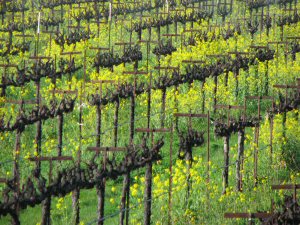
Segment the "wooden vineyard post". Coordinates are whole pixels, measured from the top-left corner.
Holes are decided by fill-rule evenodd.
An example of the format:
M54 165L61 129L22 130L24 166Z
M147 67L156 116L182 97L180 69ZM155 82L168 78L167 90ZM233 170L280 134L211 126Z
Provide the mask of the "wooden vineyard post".
M201 114L175 113L174 116L177 117L184 117L189 118L191 125L191 118L199 118L206 119L207 121L207 177L206 181L208 185L210 182L210 141L210 115L209 110L207 114ZM191 186L190 179L190 170L192 166L193 157L192 156L187 156L187 160L189 160L188 169L188 175L187 180L188 184L187 195L187 199L189 198ZM209 194L208 195L209 197Z
M172 122L171 129L170 146L170 150L169 155L170 153L169 166L169 170L170 174L169 181L169 185L168 202L168 225L172 225L172 197L173 179L173 141L174 127Z
M244 153L245 135L245 129L243 126L243 128L238 130L238 154L237 158L238 158L236 162L236 178L237 182L236 186L236 190L241 192L242 190L243 181L242 176L241 170L243 170L244 157Z
M137 31L137 36L139 37L137 37L139 41L142 39L142 31L143 31L141 27L139 27L139 29ZM142 15L140 15L139 18L139 23L140 23L144 22L142 20Z
M40 120L38 120L36 124L36 128L37 128L35 140L36 148L36 154L38 157L41 153L42 149L41 150L42 142L42 121ZM36 102L37 110L40 110L41 105L40 86L40 78L39 78L35 81L36 89ZM39 63L40 65L41 60L45 59L50 60L51 58L52 57L42 56L34 56L28 58L35 61L34 67L35 65L35 70L38 66ZM36 168L37 176L39 176L41 171L41 165L40 161L36 161ZM39 74L36 74L36 76L39 76ZM36 70L35 72L37 72Z
M229 142L230 138L230 133L224 136L223 135L224 149L224 162L223 181L223 194L227 193L226 192L226 188L228 187L229 181L229 154L230 146ZM244 108L243 106L225 105L216 105L215 108L218 109L227 109L227 128L231 127L230 126L230 112L232 109L239 110L244 110Z
M166 114L165 116L166 106L166 100L167 90L166 88L162 88L162 100L161 117L161 127L164 128L165 122L165 118ZM161 70L165 70L165 72L166 74L168 70L178 71L176 72L180 73L179 72L180 67L175 67L167 66L165 67L159 66L153 68L160 71Z
M82 86L85 84L81 84L79 97L79 119L78 123L79 127L79 148L77 152L76 166L79 168L80 168L82 151L82 141L83 137L82 136L83 116L83 103L82 98L85 97L84 87ZM79 200L80 196L80 190L81 189L77 188L72 192L72 200L73 214L74 216L73 221L75 225L78 225L80 222L80 204ZM84 72L84 76L85 78L86 73L85 69Z
M179 91L178 89L178 85L176 85L174 89L174 111L177 112L179 111L178 106L179 108L178 95ZM175 123L174 128L177 132L179 129L179 122L178 117L175 117Z
M179 13L185 11L182 9L173 9L175 10L171 9L170 8L170 12L174 12L175 14L179 16L181 14ZM175 21L174 26L175 34L178 35L178 21ZM175 39L176 43L178 39L178 36L176 36ZM181 36L179 33L179 38Z
M98 216L97 223L98 225L102 225L104 224L104 220L105 194L105 190L106 180L104 177L101 182L100 187L97 187L98 203ZM106 168L106 164L108 156L107 153L110 152L118 152L125 151L128 149L124 147L103 147L97 146L95 147L88 147L87 150L91 151L96 152L97 157L98 156L100 152L104 152L103 157L103 168L102 168L105 172Z
M248 219L249 223L247 224L252 225L254 225L254 219L266 219L273 215L272 214L272 213L259 212L257 213L226 213L224 214L224 218L231 219L236 219L241 218Z
M113 84L116 82L113 80L95 80L90 82L93 84L99 84L99 93L100 103L101 104L97 105L97 125L96 132L97 136L96 141L96 146L99 147L100 147L101 141L101 137L102 119L102 112L101 108L102 100L103 84Z
M120 214L119 223L120 225L124 225L124 218L125 220L125 224L128 225L129 223L129 218L130 200L130 171L123 176L123 181L122 194L120 208ZM125 217L126 215L126 219Z
M157 27L157 39L160 44L161 38L161 24L157 24L156 29ZM169 13L160 12L159 14L157 10L157 18L160 18L162 20L163 19L163 15L165 15Z
M151 102L152 86L152 71L150 71L149 89L148 92L147 109L147 128L150 128L150 120L151 106ZM147 72L149 72L149 61L150 47L150 43L158 43L155 41L151 41L149 36L149 40L140 40L140 43L146 43L147 45Z
M64 115L62 114L57 116L58 118L58 151L58 156L60 156L62 155L63 137L63 129ZM61 90L55 89L54 88L53 93L58 94L62 94L63 96L68 95L78 95L78 91L77 90L71 91L73 90Z
M246 115L246 106L247 108L246 100L257 100L258 102L258 119L259 123L256 127L255 125L255 135L254 140L255 144L254 151L254 178L255 186L257 185L258 179L258 158L259 140L259 132L261 113L261 101L264 100L269 100L273 101L273 97L267 96L247 96L245 99L244 103L244 107L245 113Z
M145 182L144 202L144 225L150 225L151 223L151 215L152 195L152 162L148 162L147 164L146 162ZM171 129L165 128L138 128L137 127L136 132L149 133L151 133L151 137L152 147L154 146L154 133L162 133L171 132Z
M275 103L273 99L272 106L272 114L271 112L269 116L270 126L270 136L269 140L270 150L270 163L272 167L273 163L273 137L274 121L274 107Z
M130 132L129 143L132 144L133 144L134 137L135 121L135 105L136 97L137 79L137 75L146 75L149 73L146 71L138 71L134 70L136 71L123 71L123 74L128 75L134 75L134 83L133 92L131 96L131 104L130 121Z
M124 224L125 211L126 213L126 219L129 212L129 203L130 183L130 179L127 179L126 175L125 177L124 175L123 185L121 202L120 215L120 223L118 224ZM103 160L104 168L105 170L106 168L107 152L117 152L124 151L128 150L124 147L99 147L101 148L95 147L91 147L87 149L91 151L96 151L98 155L100 151L104 152ZM104 220L102 219L98 219L98 223L100 222L104 222ZM103 198L104 200L104 196L103 194ZM126 180L125 178L126 176Z
M149 61L150 47L150 43L159 43L157 41L145 40L140 40L139 43L146 43L147 49L147 64L146 68L147 66L147 71L149 71Z
M116 97L115 105L114 122L114 147L117 147L118 139L118 134L119 118L119 113L120 105L120 101L119 94L117 98ZM117 86L119 90L119 82L117 85Z
M51 184L52 180L52 176L53 162L56 161L71 161L74 159L70 156L59 156L51 157L39 156L37 157L33 157L29 158L30 161L35 162L49 162L49 185ZM48 196L43 202L42 214L42 218L41 225L51 225L51 196Z
M134 70L136 71L123 71L123 74L132 75L134 75L134 83L133 92L130 98L131 99L130 122L129 142L131 146L134 142L134 138L135 120L135 108L137 81L137 75L146 75L149 73L146 71L140 71ZM130 172L128 172L128 173L124 175L123 181L122 200L125 197L126 201L127 209L129 206L129 198L130 176ZM120 216L120 224L124 224L124 210L123 210ZM130 224L129 223L129 211L126 211L126 225ZM124 202L121 202L121 207L124 207ZM151 74L150 79L153 78ZM127 196L123 196L124 193ZM148 101L149 103L149 99L148 97ZM151 99L151 94L150 97Z
M100 84L99 97L100 99L99 104L96 105L97 115L96 134L96 148L100 148L101 144L101 138L102 118L102 112L101 108L102 100L102 85L105 84L112 84L116 81L110 80L98 80L94 81L91 81L91 83L96 84ZM97 191L98 199L98 225L103 225L103 221L100 220L104 217L104 201L106 180L107 179L103 178L101 183L102 184L96 187Z

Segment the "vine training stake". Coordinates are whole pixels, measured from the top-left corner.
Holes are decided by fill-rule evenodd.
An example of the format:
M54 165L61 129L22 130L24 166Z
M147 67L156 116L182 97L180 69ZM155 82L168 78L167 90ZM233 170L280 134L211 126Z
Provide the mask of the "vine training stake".
M39 11L38 16L38 21L37 34L40 34L40 24L41 14Z
M166 5L167 13L169 13L169 5L168 0L166 0Z
M112 17L112 4L110 1L109 6L109 21L111 21Z

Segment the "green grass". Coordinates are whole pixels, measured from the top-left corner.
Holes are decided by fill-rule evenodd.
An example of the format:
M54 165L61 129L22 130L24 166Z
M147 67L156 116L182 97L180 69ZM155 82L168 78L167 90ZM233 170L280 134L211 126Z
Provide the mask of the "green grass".
M245 166L245 180L243 194L234 193L235 187L235 165L230 166L230 195L222 199L222 176L223 156L223 145L222 138L215 138L212 125L210 132L211 136L211 159L213 166L211 176L211 189L208 194L205 181L206 173L206 145L193 149L193 156L204 159L202 164L196 162L198 175L194 178L191 194L185 206L186 189L181 182L173 187L183 186L180 190L174 191L172 199L173 203L172 214L175 225L195 224L245 224L245 220L227 220L223 219L223 213L235 211L248 211L252 212L270 210L272 197L279 204L283 194L270 190L270 185L284 181L289 182L290 172L286 167L270 167L269 148L264 144L260 143L258 176L261 182L255 191L253 179L253 150L249 142L245 147L246 153L250 155ZM122 176L115 181L108 180L105 207L105 215L115 215L106 219L105 224L110 225L118 224L118 213L122 183ZM76 104L76 110L72 113L65 116L63 155L75 155L79 139L78 110ZM143 177L145 169L132 172L132 186L137 183L138 187L137 196L131 196L130 224L138 224L143 222L143 204L138 200L143 198L143 184L139 179ZM84 224L97 219L97 198L96 189L82 190L80 197L80 218ZM64 202L58 207L58 198L52 198L52 221L54 225L72 224L72 215L73 211L70 194L64 198ZM95 145L95 108L84 108L84 129L83 160L87 161L93 154L86 151L86 147ZM54 118L43 123L43 154L48 155L56 155L57 122ZM170 134L165 134L165 143L161 153L163 157L162 162L155 164L153 171L153 177L160 175L160 181L154 184L154 191L160 189L160 185L168 181L169 176L165 169L169 167L169 147ZM118 146L125 146L129 139L129 100L122 100L120 111L120 124ZM168 194L153 198L152 220L156 223L166 224L167 218L167 210ZM113 144L113 123L114 105L109 105L103 112L103 125L105 133L101 138L106 146ZM34 150L33 142L35 134L35 126L28 126L22 136L22 143L24 147L20 157L24 158L29 153L33 154ZM20 218L22 224L38 224L41 220L41 205L21 211ZM15 136L11 134L1 140L1 146L4 150L0 152L1 161L12 160ZM160 91L154 91L151 115L151 127L160 127ZM146 127L145 105L146 95L137 97L136 119L136 127ZM169 99L167 103L166 127L170 127L173 118L172 116L174 103L172 98L173 90L169 89L168 93ZM35 165L26 160L21 160L21 176L23 182L30 174ZM230 163L235 163L237 150L235 146L237 142L237 135L232 135L230 139ZM1 176L11 176L12 163L7 163L0 166ZM194 119L193 124L194 129L206 131L206 121ZM179 140L175 132L173 147L173 163L176 163ZM247 105L249 114L256 115L257 102L251 102ZM73 164L69 162L61 165L56 164L54 174L59 169L66 168ZM33 97L35 88L33 84L28 84L25 88L30 90L28 96ZM187 120L181 118L179 122L180 129L186 130ZM49 166L46 162L43 166L43 176L48 177ZM187 93L190 86L185 84L180 86L180 93ZM0 220L1 225L10 224L10 217L6 216ZM21 97L19 92L8 91L8 96L15 98ZM65 76L59 84L59 88L64 88L68 80ZM241 93L242 97L247 93L251 93L243 83ZM262 102L262 112L263 116L270 104ZM201 109L196 105L191 105L193 112L200 113ZM150 66L156 65L157 61L156 57L150 57ZM141 134L136 134L134 142L138 144L141 138ZM281 150L279 146L275 146L273 153L280 154ZM145 69L146 62L145 56L139 67ZM54 144L46 146L46 140L55 140ZM236 104L243 104L243 98L236 99ZM82 79L83 74L80 70L75 76ZM189 108L180 108L179 112L188 112ZM202 181L199 185L196 181L196 177L202 177ZM48 40L42 39L40 44L45 46ZM253 136L251 129L247 129L246 134ZM113 42L121 38L113 34ZM147 32L143 30L143 39L147 38ZM45 87L49 84L43 80L41 85ZM127 34L121 39L128 40L129 35ZM88 74L92 72L92 68L88 65ZM132 65L127 65L126 70L131 70ZM174 27L170 26L170 33L174 32ZM237 116L239 112L233 112L231 116ZM200 82L195 82L195 86L200 87ZM246 73L242 72L241 76L245 79ZM183 29L184 25L179 25L179 30ZM166 32L166 28L162 28L161 33ZM112 192L111 187L115 187L116 191ZM142 46L144 56L146 48ZM256 43L260 34L256 34L257 38ZM274 165L281 164L276 161ZM276 34L271 37L276 39ZM248 35L242 35L244 39ZM175 44L179 48L179 42ZM162 136L157 135L156 139ZM121 158L122 154L116 157ZM5 186L1 185L0 190ZM113 199L114 203L109 202ZM149 79L144 77L143 80ZM169 190L165 189L165 193Z

